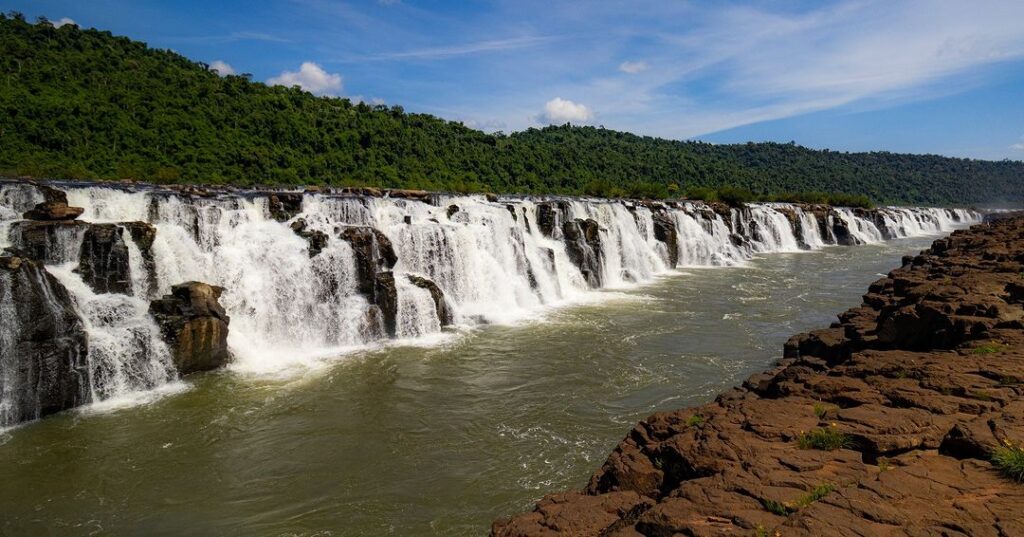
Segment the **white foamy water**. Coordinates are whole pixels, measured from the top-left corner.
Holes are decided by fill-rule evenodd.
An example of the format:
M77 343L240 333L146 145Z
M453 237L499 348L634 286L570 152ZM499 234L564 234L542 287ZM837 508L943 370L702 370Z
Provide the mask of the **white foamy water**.
M839 218L859 243L944 232L980 218L965 210L888 208L877 211L873 220L848 209L831 210L823 232L814 214L789 204L753 204L718 214L705 204L691 202L648 205L606 200L571 199L555 205L551 237L543 233L538 210L544 199L510 199L492 203L479 196L438 197L437 205L412 200L305 194L300 212L284 223L271 218L267 197L253 194L193 199L158 190L65 185L70 204L87 210L80 220L95 222L145 221L155 225L154 274L147 274L139 248L125 231L130 264L132 296L94 293L74 271L82 238L79 226L58 233L50 269L73 294L88 331L95 399L109 400L164 385L176 379L166 351L147 312L148 302L182 282L197 280L226 288L221 301L231 318L228 341L236 370L271 375L323 361L388 339L367 298L359 292L356 252L338 233L349 226L372 226L390 239L398 260L393 269L397 291L396 338L402 341L435 341L443 331L430 292L407 281L406 273L429 278L443 291L458 327L469 327L483 323L514 323L535 318L551 308L593 299L596 295L566 247L561 226L576 219L597 221L600 251L596 253L601 287L613 289L643 284L678 267L741 265L756 255L817 249L837 242L829 226ZM22 238L6 231L25 209L41 199L30 187L0 183L0 239L17 245ZM320 254L310 258L308 243L288 226L299 218L329 238ZM654 213L676 226L678 264L672 267L667 244L654 237Z

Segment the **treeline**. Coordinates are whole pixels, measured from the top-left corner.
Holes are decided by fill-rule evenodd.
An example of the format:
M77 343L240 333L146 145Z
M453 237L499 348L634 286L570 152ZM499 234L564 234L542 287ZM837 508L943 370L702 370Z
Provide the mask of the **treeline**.
M272 87L251 80L249 75L221 77L204 64L107 32L27 21L16 13L0 17L0 174L83 179L133 179L156 182L361 185L469 192L549 193L658 198L685 194L766 199L808 196L834 203L860 203L966 204L1024 199L1024 163L1017 161L994 162L927 155L817 151L790 144L767 143L726 145L659 139L592 127L562 126L491 135L425 114L406 113L400 106L373 106L340 98L318 97L296 88ZM833 192L837 194L790 194L786 192Z

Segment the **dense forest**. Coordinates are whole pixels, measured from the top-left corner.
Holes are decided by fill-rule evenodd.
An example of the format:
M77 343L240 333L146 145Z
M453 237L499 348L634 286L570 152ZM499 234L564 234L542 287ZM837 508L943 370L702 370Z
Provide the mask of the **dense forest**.
M722 186L734 195L782 198L823 195L806 193L824 191L866 197L885 203L960 204L1024 200L1024 162L998 162L882 152L856 153L811 150L794 144L758 143L727 145L659 139L587 126L554 126L509 134L489 134L426 114L407 113L399 106L370 105L252 81L249 75L221 77L205 64L110 33L67 25L57 28L44 19L32 23L15 13L0 16L0 175L92 179L134 179L155 182L366 185L469 192L590 194L655 198L687 193L713 198Z

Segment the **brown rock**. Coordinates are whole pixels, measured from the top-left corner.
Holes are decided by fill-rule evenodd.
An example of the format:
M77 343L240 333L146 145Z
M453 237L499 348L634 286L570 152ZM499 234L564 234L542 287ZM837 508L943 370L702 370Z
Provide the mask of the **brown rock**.
M184 374L215 369L224 366L230 359L227 342L229 318L218 300L225 289L198 282L187 282L172 287L172 293L151 302L150 312L160 327L165 341L171 349L174 363L180 374Z

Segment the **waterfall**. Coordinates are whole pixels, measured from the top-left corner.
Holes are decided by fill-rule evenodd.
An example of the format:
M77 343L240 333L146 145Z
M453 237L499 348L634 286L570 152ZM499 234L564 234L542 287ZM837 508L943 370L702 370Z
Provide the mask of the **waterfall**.
M455 326L513 322L535 318L539 310L588 297L595 282L606 289L644 283L677 267L740 265L758 255L818 248L837 243L836 226L844 227L858 243L943 232L979 219L979 214L964 210L887 207L871 211L779 204L750 204L739 209L696 202L644 203L596 199L509 198L497 201L480 196L435 196L425 199L356 196L330 193L276 193L293 201L292 208L283 212L265 192L218 192L190 195L154 187L60 184L71 204L86 209L79 221L47 227L46 263L49 269L71 293L89 336L90 389L98 401L173 381L168 354L146 312L148 301L169 292L171 286L193 279L226 288L220 300L231 318L228 340L236 370L264 373L279 371L389 339L383 319L387 309L364 271L384 271L394 292L393 335L400 339L419 338L443 331L434 292L440 292ZM137 222L152 223L157 233L145 255L125 231L131 294L96 294L75 270L85 230L93 223ZM42 199L33 186L0 182L0 232L9 229L0 239L18 246L32 241L30 225L18 223L21 212ZM384 255L377 244L364 252L342 236L353 229L372 230L393 249L394 261L363 257ZM410 277L429 280L432 290L412 283ZM317 233L325 241L315 249L309 238ZM568 243L568 231L576 232L575 246Z
M177 378L167 346L161 339L157 325L148 313L148 302L137 297L114 293L96 294L74 271L75 263L48 266L47 270L69 291L88 335L88 365L90 400L100 402L132 397L139 392L148 391L171 382Z

